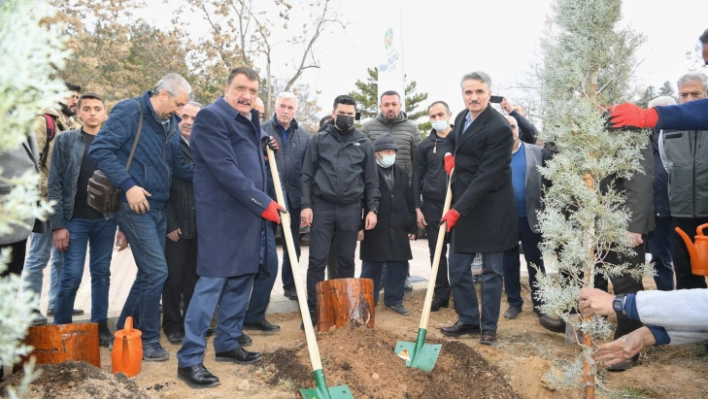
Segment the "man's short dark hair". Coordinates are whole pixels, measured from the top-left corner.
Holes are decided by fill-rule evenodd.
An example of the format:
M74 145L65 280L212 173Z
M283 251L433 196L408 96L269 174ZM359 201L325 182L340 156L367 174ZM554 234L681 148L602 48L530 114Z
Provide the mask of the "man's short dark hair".
M435 101L429 106L427 110L430 111L430 109L434 106L438 104L442 104L445 108L448 114L450 113L450 109L447 103L443 101Z
M355 99L348 95L341 95L337 97L334 99L333 110L336 109L338 104L348 105L352 105L356 108L357 104Z
M700 37L699 35L699 39L703 45L704 45L708 44L708 29L706 29Z
M382 100L384 96L388 96L393 95L397 96L400 102L400 96L398 92L392 90L388 90L388 91L383 92L380 98L380 100Z
M319 127L321 127L325 125L325 124L333 119L331 115L327 115L323 117L322 117L319 122ZM336 104L335 107L336 109Z
M105 109L105 102L102 98L102 97L95 93L89 93L91 92L83 94L79 97L78 104L78 108L80 109L82 101L86 99L90 99L99 100L103 105Z
M244 74L248 80L253 81L258 81L260 84L260 79L258 73L253 69L249 67L242 66L232 69L227 80L227 85L231 84L235 76L239 74Z
M65 84L68 90L71 91L81 92L81 87L78 85L73 84L67 81L66 80Z

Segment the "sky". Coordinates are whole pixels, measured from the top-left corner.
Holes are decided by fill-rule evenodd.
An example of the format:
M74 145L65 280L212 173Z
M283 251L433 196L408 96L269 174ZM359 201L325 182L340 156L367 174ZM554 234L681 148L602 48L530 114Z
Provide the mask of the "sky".
M491 74L493 95L507 95L512 102L519 93L514 87L526 80L532 65L540 60L540 46L547 18L550 14L550 0L517 0L495 1L467 0L402 0L402 9L404 70L409 79L417 81L418 90L430 94L425 105L437 100L447 101L454 113L463 109L459 80L467 72L481 70ZM646 36L646 42L637 50L636 58L640 63L634 77L634 84L660 86L665 80L674 83L692 64L685 57L698 43L698 37L708 26L708 0L676 0L668 1L624 0L622 25ZM384 34L376 22L381 0L342 0L337 2L341 18L348 22L346 28L334 27L321 37L314 52L320 68L306 70L300 80L319 92L318 102L323 109L322 115L327 114L335 97L353 90L355 81L366 78L366 69L381 63L372 49ZM288 37L275 37L274 73L284 77L292 74L292 63L302 54L287 44ZM139 11L138 15L159 26L169 24L170 12L180 1L175 0L160 1L150 0L147 8ZM199 16L195 15L189 29L196 35L203 34L207 26ZM299 0L290 0L295 5Z

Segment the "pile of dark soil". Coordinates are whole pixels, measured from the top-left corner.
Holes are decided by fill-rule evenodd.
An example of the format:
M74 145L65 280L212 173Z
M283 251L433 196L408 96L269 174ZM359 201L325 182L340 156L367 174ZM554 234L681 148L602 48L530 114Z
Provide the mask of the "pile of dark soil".
M150 399L154 397L140 389L136 383L121 373L113 375L95 367L89 363L68 361L60 364L50 364L37 366L43 373L31 384L27 393L23 398L28 399L42 398L47 399ZM16 387L19 385L24 373L19 372L7 378L0 385L0 397L8 397L6 386Z
M442 350L435 367L430 373L414 368L406 367L405 362L393 352L398 339L414 343L415 335L408 337L397 337L385 330L358 328L348 326L331 333L317 335L324 371L329 387L347 384L356 399L446 399L457 398L514 399L519 398L498 370L467 345L456 341L443 342ZM293 349L280 349L265 355L266 370L271 376L270 384L313 389L314 383L307 346L303 346ZM442 343L428 340L427 343Z

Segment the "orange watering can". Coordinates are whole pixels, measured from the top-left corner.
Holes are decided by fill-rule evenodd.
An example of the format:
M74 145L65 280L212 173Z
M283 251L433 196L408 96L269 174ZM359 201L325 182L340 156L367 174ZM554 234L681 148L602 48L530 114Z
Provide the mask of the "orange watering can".
M128 378L136 375L141 371L141 367L143 356L142 339L141 341L142 332L133 328L133 320L130 316L125 319L124 329L115 332L115 338L112 353L112 372L115 373L123 372Z
M703 229L708 227L708 223L698 226L696 230L695 243L693 243L687 234L678 227L674 229L683 239L690 254L692 271L692 274L702 276L708 276L708 236L703 235Z

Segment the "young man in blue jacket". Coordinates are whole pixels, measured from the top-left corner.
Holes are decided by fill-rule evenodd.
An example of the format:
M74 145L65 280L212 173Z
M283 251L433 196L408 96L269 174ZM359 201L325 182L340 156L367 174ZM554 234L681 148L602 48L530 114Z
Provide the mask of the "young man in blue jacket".
M125 232L138 268L138 272L117 323L117 329L122 329L127 316L133 316L135 327L142 332L144 361L164 361L169 359L169 355L160 344L159 329L160 325L159 302L168 273L164 250L167 233L166 203L169 198L173 175L191 181L195 168L184 160L179 143L178 118L176 114L188 101L192 90L188 82L178 74L168 74L160 80L152 90L139 97L119 102L114 108L102 131L96 138L90 148L89 153L97 168L103 172L114 186L122 189L121 203L117 218L121 231ZM126 166L137 132L140 119L142 119L142 130L129 170Z

